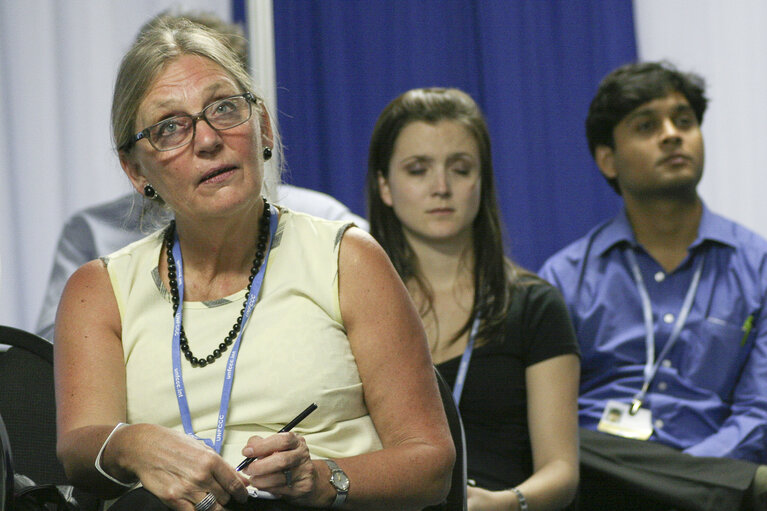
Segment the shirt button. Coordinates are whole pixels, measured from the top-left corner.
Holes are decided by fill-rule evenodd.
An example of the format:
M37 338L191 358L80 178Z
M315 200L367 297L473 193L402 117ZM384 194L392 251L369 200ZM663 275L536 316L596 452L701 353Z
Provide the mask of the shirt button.
M663 317L663 321L668 324L673 323L675 318L674 319L674 315L671 313L666 313Z
M665 278L666 275L661 270L654 275L655 282L662 282Z
M662 429L664 425L664 423L661 419L657 419L654 423L655 428L658 429Z
M667 359L666 359L662 361L662 366L666 368L670 368L672 365L672 364L671 360Z
M658 390L661 391L665 391L667 388L667 383L665 382L660 382L658 385Z

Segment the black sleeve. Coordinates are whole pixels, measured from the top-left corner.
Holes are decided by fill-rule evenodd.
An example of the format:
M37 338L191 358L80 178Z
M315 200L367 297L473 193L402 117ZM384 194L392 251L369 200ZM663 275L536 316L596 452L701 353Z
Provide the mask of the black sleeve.
M515 297L522 308L522 323L523 333L521 337L526 345L526 350L525 362L527 366L564 354L575 354L580 357L577 341L567 307L561 294L555 287L537 278L522 280L514 291L522 296Z

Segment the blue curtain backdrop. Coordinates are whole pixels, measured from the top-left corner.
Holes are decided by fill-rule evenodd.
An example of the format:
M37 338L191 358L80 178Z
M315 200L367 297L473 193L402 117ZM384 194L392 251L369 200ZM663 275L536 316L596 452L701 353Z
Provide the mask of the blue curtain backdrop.
M360 214L365 214L364 182L368 141L377 116L389 101L409 88L431 86L459 87L473 96L484 110L490 127L498 193L505 225L511 242L509 254L521 264L535 271L548 256L618 210L620 201L604 181L588 153L583 127L588 105L600 79L614 67L637 58L630 0L533 1L443 0L274 0L274 12L279 121L289 170L285 181L331 194Z

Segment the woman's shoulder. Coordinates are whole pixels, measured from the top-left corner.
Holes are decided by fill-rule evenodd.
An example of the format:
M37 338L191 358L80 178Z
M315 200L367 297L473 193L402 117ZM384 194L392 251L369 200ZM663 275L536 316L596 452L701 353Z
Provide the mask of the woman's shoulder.
M115 251L110 254L101 256L100 258L106 266L111 261L142 254L146 252L154 252L158 246L162 244L165 228L156 231Z
M292 209L283 205L278 205L280 216L291 222L336 225L352 224L352 222L345 220L333 220L318 216L308 213Z
M120 322L118 310L112 290L112 285L105 264L100 259L95 259L79 267L70 277L66 283L58 309L56 323L56 341L70 337L73 333L81 332L80 323L95 325L101 324L106 325L114 332L118 332Z
M340 245L342 240L346 240L345 246L364 250L364 246L369 244L378 245L371 236L353 222L346 220L331 220L292 210L280 206L280 225L275 239L280 241L284 234L289 233L296 238L301 240L303 244L315 238L332 240L333 248L337 249Z
M559 290L538 276L528 272L521 272L510 279L511 293L511 303L505 319L505 345L521 351L528 366L558 355L578 352L577 344L567 308Z
M534 273L528 271L514 265L510 273L509 284L513 297L517 299L521 298L532 301L556 299L561 296L557 288Z
M550 318L569 317L567 306L559 289L540 277L533 273L522 270L510 278L511 298L510 316L520 316L529 320Z
M284 206L279 206L280 214L280 223L285 225L285 228L296 229L307 229L311 230L336 232L345 230L356 224L347 220L331 220L306 213L293 210Z

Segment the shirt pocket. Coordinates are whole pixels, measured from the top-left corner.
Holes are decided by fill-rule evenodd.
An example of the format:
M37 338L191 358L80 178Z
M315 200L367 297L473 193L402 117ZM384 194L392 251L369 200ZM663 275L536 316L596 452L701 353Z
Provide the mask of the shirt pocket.
M747 347L740 345L744 335L743 325L749 314L745 313L734 316L738 323L733 323L732 316L726 320L712 313L706 317L686 325L684 337L687 348L680 356L680 376L687 379L696 387L714 392L724 401L729 401L736 382L747 356Z

